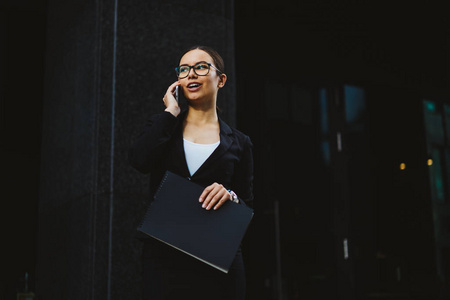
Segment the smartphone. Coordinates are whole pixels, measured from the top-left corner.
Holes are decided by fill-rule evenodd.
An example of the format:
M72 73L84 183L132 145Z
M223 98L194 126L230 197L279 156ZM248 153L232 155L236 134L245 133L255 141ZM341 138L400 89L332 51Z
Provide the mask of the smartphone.
M179 86L176 86L175 94L175 98L178 103L179 103Z

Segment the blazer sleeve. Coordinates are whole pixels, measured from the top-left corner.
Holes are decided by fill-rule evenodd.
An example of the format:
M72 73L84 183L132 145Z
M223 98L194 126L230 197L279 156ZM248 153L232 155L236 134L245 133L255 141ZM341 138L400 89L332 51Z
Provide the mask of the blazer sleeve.
M165 112L155 115L150 118L145 126L143 132L138 137L132 145L129 151L128 157L130 163L134 168L143 173L149 173L152 169L161 159L178 123L178 118L168 112Z
M239 199L249 206L253 207L253 158L253 146L251 141L249 137L245 136L243 147L242 156L237 165L234 174L233 184L233 188Z

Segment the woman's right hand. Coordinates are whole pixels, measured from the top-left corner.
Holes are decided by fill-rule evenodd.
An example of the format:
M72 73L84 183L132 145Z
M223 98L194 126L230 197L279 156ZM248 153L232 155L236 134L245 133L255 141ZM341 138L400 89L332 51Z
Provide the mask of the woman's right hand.
M180 112L180 108L177 101L175 97L175 93L176 87L180 85L180 81L177 81L170 85L166 93L163 98L164 103L166 107L165 111L169 112L176 117L178 116Z

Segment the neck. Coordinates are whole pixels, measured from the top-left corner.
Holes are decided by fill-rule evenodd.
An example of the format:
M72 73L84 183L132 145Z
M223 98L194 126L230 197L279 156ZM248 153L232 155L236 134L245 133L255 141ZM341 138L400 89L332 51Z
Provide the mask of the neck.
M218 122L218 118L217 111L215 106L207 109L199 109L195 107L189 106L188 113L186 118L186 122L193 124L197 124L199 125L212 123L216 123Z

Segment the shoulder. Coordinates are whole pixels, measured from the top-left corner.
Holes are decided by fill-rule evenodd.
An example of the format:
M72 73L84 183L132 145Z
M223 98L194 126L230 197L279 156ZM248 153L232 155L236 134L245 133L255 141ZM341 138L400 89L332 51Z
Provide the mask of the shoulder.
M242 132L235 128L230 126L222 120L220 120L220 124L221 130L224 134L228 135L236 143L242 148L248 147L252 147L252 143L250 137Z
M179 122L179 118L173 115L169 112L163 111L165 112L158 113L153 115L149 117L147 121L146 126L161 125L167 125L169 126L177 124Z
M234 128L231 128L232 132L232 134L236 139L237 142L244 146L252 146L252 143L250 137L242 132Z

